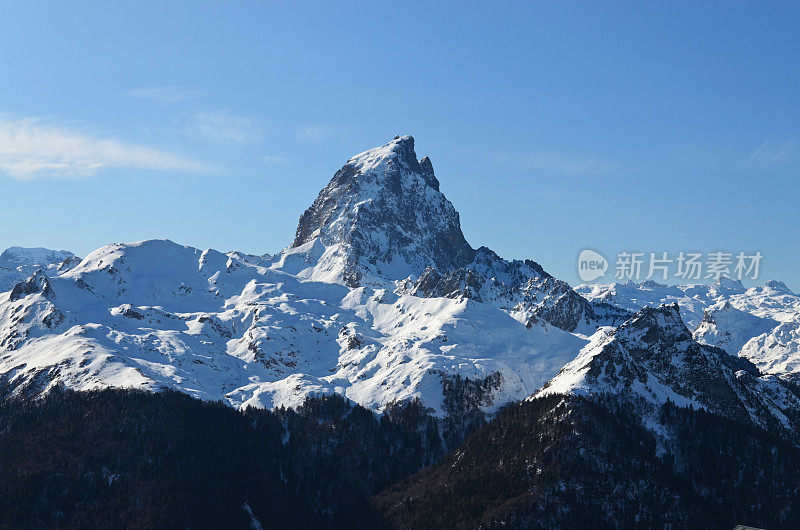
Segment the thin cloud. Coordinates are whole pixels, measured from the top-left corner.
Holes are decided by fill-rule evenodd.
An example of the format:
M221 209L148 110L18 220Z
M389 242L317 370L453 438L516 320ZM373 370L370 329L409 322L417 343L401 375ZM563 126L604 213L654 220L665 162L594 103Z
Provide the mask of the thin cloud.
M296 128L296 137L300 140L314 143L318 143L330 134L331 130L328 126L320 124L316 124L314 125L300 126Z
M750 163L762 168L771 168L784 166L800 162L800 142L794 138L786 141L782 141L768 140L762 143L754 152L750 154L746 160Z
M278 165L287 163L287 159L281 156L269 155L264 157L264 161L268 164L271 165Z
M233 115L227 112L201 112L194 115L191 130L195 135L209 142L228 144L247 144L257 143L263 140L263 132L257 120L253 118Z
M127 92L127 95L134 98L147 99L160 103L176 103L196 98L203 94L199 90L187 87L177 86L167 86L163 87L153 87L133 89Z
M72 178L90 176L106 169L115 168L188 172L211 172L215 171L201 163L160 150L108 138L98 138L65 128L31 119L9 120L0 117L0 171L16 179L33 179L42 177L59 178Z

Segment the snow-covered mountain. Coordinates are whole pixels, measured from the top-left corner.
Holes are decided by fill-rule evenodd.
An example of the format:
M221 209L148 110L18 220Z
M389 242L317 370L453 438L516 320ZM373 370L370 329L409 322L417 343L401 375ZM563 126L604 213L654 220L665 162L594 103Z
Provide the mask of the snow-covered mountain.
M77 265L81 260L68 251L58 251L42 248L33 248L11 247L0 254L0 292L4 292L13 288L16 284L32 275L37 269L41 268L51 274L57 274Z
M680 305L683 319L690 328L694 328L702 321L703 311L715 303L747 292L741 282L723 277L718 281L710 284L665 285L652 280L639 283L628 281L624 283L598 284L585 284L577 286L574 290L589 300L605 302L635 312L644 307L654 307L675 302Z
M793 292L782 282L773 280L746 290L740 282L723 277L714 284L665 285L655 282L584 285L576 287L575 291L590 300L607 302L633 311L643 307L655 307L665 303L679 303L682 316L688 327L694 330L694 337L700 342L721 347L730 354L747 358L767 374L781 375L794 379L800 379L800 296Z
M746 358L755 364L764 373L778 375L800 381L800 313L793 315L783 307L773 305L765 309L761 306L753 313L738 309L728 300L716 304L705 310L703 320L694 332L694 337L700 342L721 347L730 354ZM769 316L755 316L772 314L783 319L783 322Z
M57 384L81 390L103 387L173 388L203 399L222 400L236 407L298 406L308 395L337 393L379 412L392 403L417 398L441 415L447 414L453 387L473 407L488 413L509 402L541 392L629 391L651 405L667 398L697 404L735 418L750 416L760 424L781 423L795 429L786 407L793 399L777 378L762 377L755 365L694 341L676 309L641 309L667 301L679 303L685 320L698 326L695 339L749 357L763 372L783 376L797 368L799 297L777 282L747 290L738 282L678 287L650 283L572 288L532 261L506 261L486 247L472 248L462 233L458 213L442 192L429 158L416 159L413 137L404 136L348 159L300 219L293 244L275 256L201 250L161 240L104 246L80 260L67 252L14 248L2 254L6 284L0 297L0 380L6 391L38 395Z
M350 288L337 284L302 280L281 271L253 265L233 255L181 246L165 240L106 246L90 254L73 270L49 278L40 271L5 295L0 307L0 370L13 387L62 384L79 389L113 386L152 388L173 387L205 399L223 399L236 406L298 405L308 393L339 393L376 410L393 401L421 397L430 407L442 406L442 379L460 374L462 378L491 381L494 386L485 401L487 410L530 393L552 376L586 342L543 321L529 330L504 312L468 299L422 298L366 287Z
M732 355L737 355L745 344L753 337L769 332L780 324L777 320L767 317L760 317L734 307L728 300L716 304L705 310L703 320L693 333L695 339L703 343L719 347Z
M800 313L800 296L793 292L782 282L775 280L768 281L763 285L746 289L740 281L722 277L718 281L708 284L665 285L651 280L639 283L631 281L623 283L601 284L584 284L576 287L575 291L590 301L605 302L635 312L643 307L674 303L680 304L683 319L690 328L694 329L702 322L704 310L717 304L729 302L733 307L760 317L772 318L781 322L795 320Z
M11 247L0 253L0 266L11 268L15 268L21 266L47 266L51 264L56 264L75 257L71 252L62 250L58 251L39 247L35 248Z
M528 326L542 319L562 329L590 334L600 325L620 323L630 314L604 303L590 304L565 282L555 279L533 261L506 261L487 248L472 249L461 231L459 215L441 191L430 160L426 157L418 161L412 136L404 136L352 158L339 170L300 219L293 246L282 253L275 267L300 278L344 284L350 287L365 286L385 288L424 297L470 298L503 309Z
M540 397L552 393L596 396L604 394L617 396L638 409L645 424L659 432L658 408L668 400L680 406L694 406L737 421L752 423L796 440L800 439L800 400L795 387L774 376L762 376L757 367L746 359L730 355L721 349L696 342L681 317L678 304L642 308L634 317L616 329L608 328L599 330L574 360L569 363L533 397Z
M378 411L391 402L417 398L444 415L444 392L458 376L473 403L486 412L535 392L581 349L599 324L613 324L628 318L628 313L603 303L591 304L532 261L505 261L487 248L473 249L463 236L457 211L441 192L429 159L416 160L413 138L405 136L349 159L301 218L293 245L273 257L206 251L158 240L105 246L79 261L69 255L63 266L40 266L0 296L0 375L12 391L38 394L59 383L78 390L105 387L174 388L204 399L221 399L235 406L295 406L312 393L338 393Z

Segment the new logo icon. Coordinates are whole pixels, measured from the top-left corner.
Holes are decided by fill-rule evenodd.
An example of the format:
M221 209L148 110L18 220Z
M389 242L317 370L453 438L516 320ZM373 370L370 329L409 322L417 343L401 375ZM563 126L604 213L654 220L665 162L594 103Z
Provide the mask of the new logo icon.
M580 279L585 282L590 282L602 277L608 269L608 261L602 254L590 249L585 249L580 252L578 259L578 274Z

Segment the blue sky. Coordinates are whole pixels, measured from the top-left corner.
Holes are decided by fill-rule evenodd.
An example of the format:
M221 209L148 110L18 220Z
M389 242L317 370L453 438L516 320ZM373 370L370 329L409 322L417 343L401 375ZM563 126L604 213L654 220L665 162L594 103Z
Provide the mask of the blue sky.
M800 156L800 7L786 3L491 3L366 2L362 3L138 2L122 8L117 2L19 2L5 5L0 20L0 60L5 72L0 93L0 247L15 245L65 248L82 255L106 243L165 237L195 247L275 253L292 240L298 216L348 157L404 133L415 135L418 155L430 155L444 192L460 212L465 233L472 246L488 245L506 258L534 258L555 275L577 284L576 257L581 248L592 247L611 257L621 249L647 251L762 251L762 279L779 278L800 290L800 209L798 205Z

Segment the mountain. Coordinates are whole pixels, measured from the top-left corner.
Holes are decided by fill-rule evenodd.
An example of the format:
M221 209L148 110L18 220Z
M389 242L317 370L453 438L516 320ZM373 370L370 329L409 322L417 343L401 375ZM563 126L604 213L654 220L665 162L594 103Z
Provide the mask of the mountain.
M0 254L0 266L12 268L20 266L47 266L51 264L56 264L75 257L71 252L62 250L58 251L39 247L39 248L10 247Z
M660 443L655 433L640 424L637 411L624 402L609 396L599 399L553 394L508 407L443 459L374 496L371 503L378 523L371 527L459 529L648 528L733 528L742 523L759 528L797 528L800 523L800 452L797 447L758 428L695 409L681 408L667 402L658 409L657 420L671 440L667 447Z
M606 302L634 311L642 307L653 307L665 303L679 303L683 320L693 330L698 341L724 348L729 354L746 358L754 363L765 373L800 380L800 297L782 282L774 280L746 289L740 282L723 277L713 284L665 285L655 282L585 285L579 286L574 290L593 302Z
M639 283L628 281L624 283L598 284L582 284L574 289L588 300L608 303L628 310L634 313L644 307L676 302L681 306L681 314L688 326L694 328L701 322L704 309L718 302L745 293L746 289L739 281L721 277L719 281L709 284L693 284L665 285L652 280Z
M403 480L372 498L371 504L382 524L391 528L723 528L745 523L767 528L792 528L800 524L800 506L795 499L800 483L800 387L776 377L764 376L748 360L727 354L723 349L696 342L684 323L677 304L646 307L617 328L600 328L574 360L524 403L509 405L439 462Z
M543 320L566 331L590 334L600 325L617 324L630 314L605 303L591 304L580 296L565 282L555 279L534 261L506 261L486 247L473 249L462 234L458 212L442 193L429 158L417 159L412 136L397 137L387 144L352 157L335 175L300 219L293 245L281 254L275 267L301 278L344 284L352 288L362 286L385 288L424 297L468 298L498 307L527 325Z
M736 356L742 349L745 344L754 337L769 332L779 325L778 321L768 317L759 317L745 311L736 308L728 301L717 303L704 311L703 320L693 333L694 338L700 342L724 349L728 354Z
M677 405L699 408L738 422L749 423L796 441L800 441L800 397L794 387L776 377L762 376L758 368L746 359L730 355L720 348L698 343L684 324L677 304L643 308L634 317L617 328L598 331L586 347L534 396L564 394L586 396L610 395L617 396L638 411L643 423L658 431L659 427L655 419L660 406L669 401Z
M222 400L235 407L299 406L309 395L339 394L377 412L393 403L419 399L439 415L479 416L534 393L580 350L600 324L616 323L630 316L628 312L603 303L591 304L532 261L505 261L487 248L473 249L462 235L458 213L443 195L429 159L417 160L413 138L405 136L349 159L301 217L293 244L279 254L258 256L197 249L162 240L106 245L80 260L69 256L62 267L37 267L0 296L0 375L17 395L38 395L60 385L79 390L105 388L175 389L205 400Z
M289 252L284 253L284 259L294 260L298 253L314 261L312 267L298 272L301 277L344 284L354 288L363 285L382 287L389 281L421 273L428 266L444 270L458 268L471 262L475 254L461 231L459 214L441 192L430 161L427 157L417 160L412 136L397 137L387 144L352 157L334 176L300 218L294 241Z
M488 410L531 393L555 373L586 342L543 321L529 329L498 309L467 299L422 298L363 287L351 289L341 285L299 280L280 271L252 265L224 254L181 246L167 241L150 241L108 246L91 253L72 271L50 278L40 272L20 284L0 301L0 343L6 350L0 360L0 371L16 386L61 384L83 390L107 386L143 388L176 388L204 399L222 399L236 406L297 406L310 393L341 393L363 405L380 410L393 401L419 397L440 411L443 404L442 383L458 374L473 381L491 380L491 393L481 402Z
M11 247L0 253L0 293L10 290L18 283L28 277L40 268L52 274L57 274L65 271L79 263L80 259L74 256L70 251L58 251L42 248L33 248Z
M763 373L781 376L795 381L800 380L800 313L794 319L781 322L766 316L760 317L736 308L728 301L718 303L705 310L703 320L693 334L696 340L702 343L714 345L722 348L731 355L735 355L751 360Z
M651 280L639 283L631 281L623 283L601 284L584 284L576 287L575 291L590 301L608 303L635 312L644 307L676 302L680 305L683 319L690 328L694 329L702 322L704 310L720 303L729 302L733 307L760 317L766 317L781 321L794 320L800 313L800 296L790 290L783 282L773 280L746 290L740 281L722 277L718 281L708 284L665 285Z
M162 240L107 245L80 259L66 253L14 248L3 254L8 285L0 294L0 453L2 527L69 526L230 526L422 528L724 527L745 521L769 528L800 525L800 388L794 383L800 370L800 297L778 281L749 289L726 279L711 285L667 286L651 282L572 288L530 260L505 260L486 247L473 248L462 234L458 212L443 194L429 158L417 159L413 138L405 136L349 159L301 217L292 245L273 256L203 250Z

